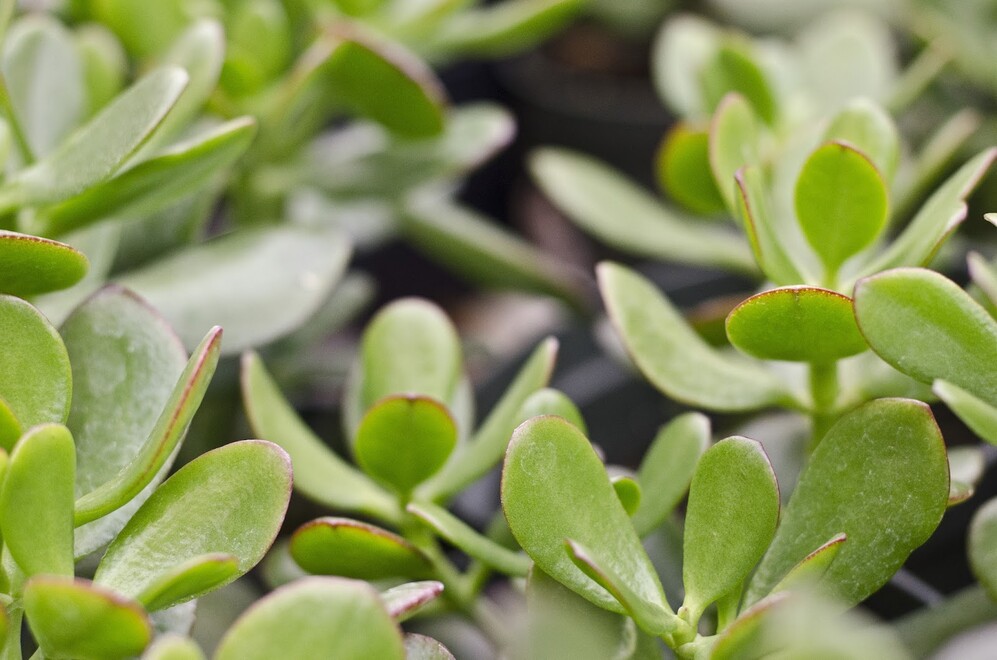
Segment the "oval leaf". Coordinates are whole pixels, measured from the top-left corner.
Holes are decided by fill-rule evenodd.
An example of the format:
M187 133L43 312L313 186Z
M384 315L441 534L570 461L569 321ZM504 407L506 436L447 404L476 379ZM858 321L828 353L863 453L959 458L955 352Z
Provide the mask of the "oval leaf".
M238 557L221 553L211 553L199 557L195 557L183 563L148 586L136 599L150 612L167 608L199 596L233 580L240 574Z
M290 551L293 558L305 570L314 574L331 575L370 580L402 577L415 578L426 576L430 570L430 563L423 553L403 538L375 526L346 518L324 517L307 523L298 529L292 537Z
M141 660L205 660L205 656L195 641L172 633L163 635L159 635L141 656Z
M389 589L379 594L391 617L400 623L416 613L423 607L437 598L444 590L444 585L437 581L423 581L403 584Z
M26 297L67 288L81 280L89 269L89 262L84 254L69 245L30 235L0 230L0 263L4 263L0 275L0 293L9 294L20 297Z
M824 135L824 141L840 141L854 146L872 161L885 180L890 181L897 170L900 152L900 140L896 125L888 113L879 104L864 98L859 98L852 101L832 119Z
M404 638L406 660L454 660L454 656L438 641L432 638L422 635L411 633L407 633Z
M669 131L657 154L656 166L659 185L672 199L693 213L708 215L722 212L727 208L725 200L718 189L711 167L709 148L709 132L684 123L678 123Z

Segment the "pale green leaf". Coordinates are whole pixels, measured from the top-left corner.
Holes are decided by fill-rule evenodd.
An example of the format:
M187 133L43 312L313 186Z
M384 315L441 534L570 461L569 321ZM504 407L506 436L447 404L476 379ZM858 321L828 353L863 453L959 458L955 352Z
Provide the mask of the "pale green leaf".
M79 282L85 275L89 267L89 262L83 253L69 245L35 236L8 231L0 229L0 263L4 263L0 275L0 293L26 297L67 288Z

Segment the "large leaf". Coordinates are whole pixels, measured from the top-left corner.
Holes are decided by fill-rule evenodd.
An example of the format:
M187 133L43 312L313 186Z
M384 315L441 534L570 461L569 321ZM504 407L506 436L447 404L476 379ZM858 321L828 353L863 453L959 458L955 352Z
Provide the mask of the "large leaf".
M84 254L69 245L35 236L0 230L0 263L4 263L0 275L0 293L26 297L67 288L81 280L89 267L89 262Z
M193 349L207 330L215 325L222 325L226 331L225 355L235 354L274 340L294 330L317 311L341 276L350 252L347 242L338 234L289 226L238 231L188 249L117 278L118 282L143 296L171 322L188 348Z
M859 326L874 351L895 368L925 383L941 379L957 385L992 406L997 404L997 322L965 292L954 283L938 273L922 269L896 269L861 280L855 288L855 310Z
M239 618L222 639L215 656L216 660L268 660L278 657L310 657L317 651L340 660L403 660L405 656L401 633L375 591L365 583L346 579L315 577L297 581L272 593L258 602Z
M109 547L95 573L94 581L131 597L137 597L153 584L189 560L210 553L224 552L237 558L239 570L232 579L256 565L270 546L279 529L290 498L291 480L290 459L278 446L262 441L244 441L231 444L204 454L183 467L161 485L136 513Z
M601 263L598 268L599 281L607 311L631 357L648 380L660 390L679 401L716 410L734 411L756 409L772 405L792 403L792 397L783 384L760 366L737 360L717 351L700 338L665 297L648 281L633 271L614 263Z
M615 493L605 469L588 440L572 425L557 417L540 417L528 421L517 429L509 446L502 474L502 505L513 535L539 568L563 584L600 607L617 612L624 612L618 600L575 565L564 546L566 538L578 542L604 560L611 561L616 574L636 599L663 614L669 611L660 582L621 503Z
M307 523L295 531L291 540L290 551L293 558L303 569L313 574L330 575L369 580L379 580L395 578L418 578L427 576L432 568L425 554L403 538L375 526L345 518L323 517Z
M846 604L857 603L875 591L897 571L913 550L923 544L939 524L947 503L949 491L949 472L944 443L927 404L907 399L882 399L866 404L841 418L827 433L817 447L790 500L772 545L752 579L747 598L750 604L766 594L801 560L838 533L845 533L848 539L821 581L821 586ZM883 525L884 516L889 516L889 525Z

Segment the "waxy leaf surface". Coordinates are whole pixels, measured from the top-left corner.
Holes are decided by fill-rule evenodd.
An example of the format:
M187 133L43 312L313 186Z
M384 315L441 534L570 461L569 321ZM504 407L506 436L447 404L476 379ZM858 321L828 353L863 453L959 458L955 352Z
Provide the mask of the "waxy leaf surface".
M291 555L302 568L313 574L332 575L369 580L403 577L408 578L424 577L428 573L430 565L425 555L402 537L372 525L345 518L325 517L307 523L296 531L292 537L290 549Z
M23 297L31 296L67 288L75 284L83 278L89 267L89 262L84 254L69 245L34 236L4 230L0 230L0 263L4 264L0 276L0 293Z
M785 577L773 588L772 594L797 589L809 589L820 582L848 538L845 534L837 534L831 539L817 548L803 559L787 573Z
M560 391L552 388L542 388L530 395L524 402L519 412L519 421L525 421L533 417L545 415L555 415L563 418L584 433L587 433L587 426L578 407L567 395Z
M670 130L659 150L656 160L658 183L669 197L693 213L706 215L722 212L727 208L725 200L718 189L711 167L709 147L709 132L684 123L678 123Z

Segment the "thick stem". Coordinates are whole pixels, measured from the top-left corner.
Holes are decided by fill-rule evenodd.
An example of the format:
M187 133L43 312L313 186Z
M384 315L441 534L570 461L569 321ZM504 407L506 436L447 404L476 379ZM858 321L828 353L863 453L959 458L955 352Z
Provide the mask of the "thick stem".
M839 389L837 362L829 363L814 363L810 365L810 384L813 407L811 412L812 432L810 451L814 450L829 428L837 420L836 405Z
M959 633L969 630L977 626L997 619L997 605L978 584L962 590L934 607L919 610L900 619L895 625L897 631L908 648L915 651L921 656L925 656Z

